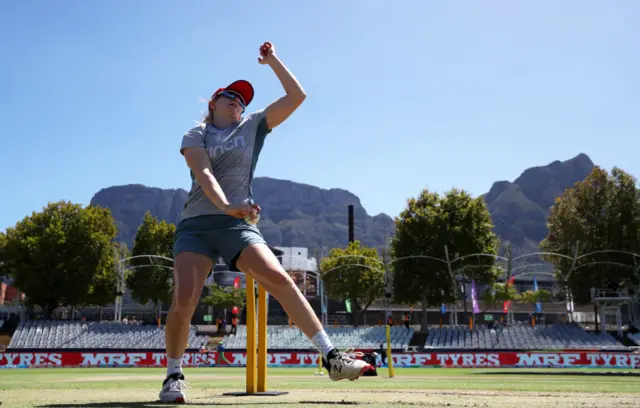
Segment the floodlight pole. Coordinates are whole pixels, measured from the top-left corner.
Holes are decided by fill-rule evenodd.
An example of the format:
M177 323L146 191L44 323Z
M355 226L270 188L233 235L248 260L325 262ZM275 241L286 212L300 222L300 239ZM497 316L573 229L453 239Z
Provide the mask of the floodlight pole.
M572 263L569 270L564 278L565 292L565 297L568 321L573 323L573 315L574 309L573 296L568 284L568 280L575 268L577 261L579 253L579 247L580 241L578 240L575 245ZM595 318L597 322L597 315Z
M513 273L512 262L513 258L512 251L512 247L511 243L508 243L507 248L507 254L506 252L507 258L507 280L505 284L506 289L508 295L508 285ZM510 326L515 320L513 314L512 307L508 307L507 314L507 322ZM514 280L514 287L515 285L515 278Z
M383 251L384 283L384 300L385 310L384 325L387 326L387 321L391 313L391 303L393 295L393 280L391 272L391 238L389 238L387 249Z
M119 249L114 248L115 256L117 263L117 270L116 293L116 300L114 306L114 321L118 322L121 321L121 317L123 305L123 298L125 285L124 278L124 263L123 256L124 250L121 246Z
M457 300L457 282L452 270L451 263L448 251L448 247L445 243L444 247L445 253L445 258L449 274L452 281L453 295L453 309L450 313L450 324L454 326L458 325ZM466 298L462 300L466 303Z

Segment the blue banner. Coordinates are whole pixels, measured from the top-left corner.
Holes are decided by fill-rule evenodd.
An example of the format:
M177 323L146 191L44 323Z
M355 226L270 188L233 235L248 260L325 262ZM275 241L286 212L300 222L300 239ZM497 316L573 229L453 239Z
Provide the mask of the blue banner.
M535 305L535 312L538 313L542 313L542 304L541 302L537 302ZM537 292L538 290L538 286L536 277L534 274L533 281L533 286L534 292Z

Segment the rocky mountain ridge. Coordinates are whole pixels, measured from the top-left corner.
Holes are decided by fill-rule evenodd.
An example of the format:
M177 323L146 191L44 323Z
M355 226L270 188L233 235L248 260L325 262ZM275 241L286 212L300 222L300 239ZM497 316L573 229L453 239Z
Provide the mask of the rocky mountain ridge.
M366 245L377 247L385 247L394 230L394 220L387 214L369 215L356 195L343 189L324 189L306 184L264 177L256 177L253 186L254 195L261 205L262 213L259 226L267 241L273 246L296 246L309 248L312 254L317 250L321 253L333 247L346 245L348 240L348 226L347 207L354 204L355 236ZM539 243L547 234L546 222L549 210L555 200L567 188L584 179L591 171L594 165L588 155L580 154L574 158L527 169L514 181L496 181L484 196L495 226L495 230L502 240L511 242L515 253L526 253L537 252ZM104 188L97 193L90 202L110 209L117 223L119 234L118 239L125 242L131 247L137 230L147 210L160 219L175 223L189 193L182 189L163 189L134 184Z

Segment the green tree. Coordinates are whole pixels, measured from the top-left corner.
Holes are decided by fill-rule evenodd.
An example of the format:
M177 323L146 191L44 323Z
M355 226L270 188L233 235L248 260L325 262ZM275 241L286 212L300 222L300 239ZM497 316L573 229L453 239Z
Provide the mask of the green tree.
M534 306L538 303L543 303L551 301L552 296L551 292L547 290L543 289L538 289L537 291L529 290L521 293L518 300L522 303L530 304Z
M174 224L159 220L147 212L136 234L133 250L131 255L136 258L131 259L130 263L131 267L126 275L126 283L131 292L132 298L142 304L152 302L158 307L161 303L169 304L171 300L173 281L173 261L143 255L159 256L172 259L172 250L176 226Z
M596 166L592 172L584 181L577 183L558 198L551 209L548 221L549 233L540 245L544 252L558 253L573 258L579 241L578 255L597 251L614 250L640 253L640 192L633 177L618 168L614 168L610 174ZM603 252L580 258L572 270L572 260L550 255L545 256L545 260L553 263L557 279L565 284L571 291L575 302L581 304L591 303L590 288L609 289L636 288L638 284L638 276L634 268L634 258L620 253Z
M479 299L484 303L484 311L495 308L502 308L505 301L515 301L519 300L519 295L513 284L507 286L506 282L494 282L493 284L489 285L481 295Z
M224 288L215 283L207 286L209 294L202 299L202 303L213 306L217 308L230 309L237 305L240 309L244 308L246 301L246 293L245 289L236 289L232 286Z
M2 232L0 232L0 278L6 276L7 272L5 268L4 258L5 254L6 243L7 241L6 234Z
M427 305L438 306L442 303L450 303L455 300L457 291L446 263L442 261L445 257L445 246L447 246L451 262L458 257L463 258L452 263L452 270L456 277L466 283L470 283L473 278L479 283L492 284L496 278L496 273L493 267L498 250L498 238L493 232L493 226L490 216L482 197L472 198L467 192L456 189L447 192L442 196L426 189L416 198L409 198L406 207L395 220L396 232L391 242L392 255L395 259L393 265L394 298L398 302L408 304L420 302L424 313ZM492 256L461 257L474 254L488 254Z
M40 212L36 212L20 221L13 227L6 230L6 243L3 257L6 270L14 280L15 286L25 293L28 305L41 307L48 318L56 307L63 306L79 307L86 305L100 306L113 301L115 282L113 240L116 234L116 227L109 210L92 206L87 207L62 201L55 203L51 203Z
M351 306L351 312L354 325L358 324L360 316L369 308L373 301L383 295L384 287L384 267L376 250L360 244L359 240L351 243L345 248L334 248L330 251L329 255L321 260L321 274L328 297L342 301L350 300Z
M117 295L116 291L117 287L116 283L118 278L117 274L116 259L112 256L106 262L101 274L96 274L88 293L90 297L89 300L80 306L103 306L114 302ZM113 246L111 252L115 254Z

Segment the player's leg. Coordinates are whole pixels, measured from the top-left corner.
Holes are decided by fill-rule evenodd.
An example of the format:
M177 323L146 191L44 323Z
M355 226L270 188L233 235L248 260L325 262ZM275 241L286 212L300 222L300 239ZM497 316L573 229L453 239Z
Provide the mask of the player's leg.
M331 379L335 381L345 379L355 380L372 367L364 361L350 358L339 353L332 344L322 325L309 303L283 268L278 260L269 248L257 238L252 239L250 233L247 240L251 244L243 249L237 259L236 265L239 269L255 278L265 289L269 293L277 299L288 315L294 322L322 353L324 366L328 371Z
M160 396L160 400L164 402L186 402L184 377L182 370L182 359L187 345L191 320L207 277L212 267L212 261L210 257L192 252L181 252L176 257L174 263L174 289L171 306L168 312L165 331L167 359L167 376L164 381Z

